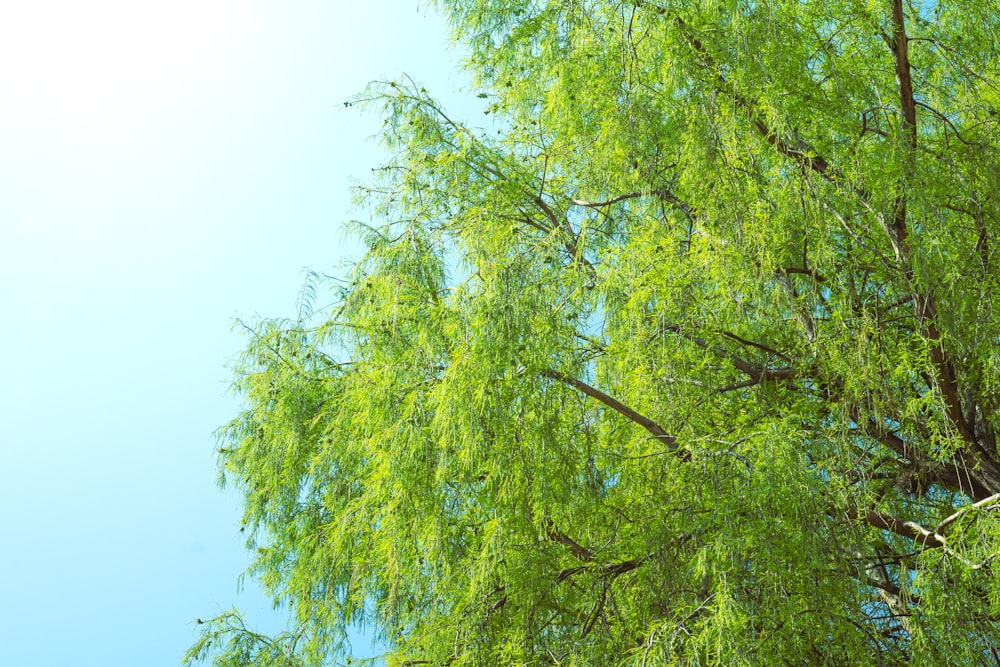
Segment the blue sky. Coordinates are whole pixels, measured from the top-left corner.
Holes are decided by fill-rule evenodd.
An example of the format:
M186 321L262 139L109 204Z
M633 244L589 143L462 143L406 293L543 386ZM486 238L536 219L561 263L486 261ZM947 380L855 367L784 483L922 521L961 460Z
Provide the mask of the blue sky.
M341 273L358 247L344 236L342 222L364 214L351 209L349 185L379 163L378 119L342 105L372 79L410 74L466 118L476 108L459 74L443 22L416 0L312 1L170 0L34 0L4 3L0 11L0 287L4 317L0 332L0 638L2 664L59 667L174 666L195 635L193 620L238 605L265 628L277 627L267 601L251 586L237 596L237 578L249 562L239 537L237 498L217 491L212 431L233 416L239 405L228 393L227 361L239 352L243 339L230 329L234 316L292 316L304 268Z

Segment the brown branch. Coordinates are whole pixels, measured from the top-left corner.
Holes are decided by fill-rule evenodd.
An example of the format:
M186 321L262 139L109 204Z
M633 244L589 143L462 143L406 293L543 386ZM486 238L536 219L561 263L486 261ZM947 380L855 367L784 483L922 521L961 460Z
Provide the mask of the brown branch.
M818 283L825 283L827 280L814 269L794 267L788 267L786 268L777 269L779 273L787 275L798 274L809 276Z
M948 418L965 442L975 444L976 442L972 426L965 421L959 396L959 388L956 373L953 365L946 355L941 335L933 319L935 313L933 298L930 294L918 295L918 303L922 302L926 312L925 335L930 339L931 345L930 353L932 362L937 369L939 383L944 399Z
M638 568L646 562L646 557L641 558L637 558L617 563L606 564L598 566L594 565L585 565L568 568L562 570L557 574L555 579L557 583L561 582L581 572L599 569L601 577L609 577L613 578L621 575Z
M985 560L978 563L972 562L948 546L946 538L936 531L930 531L914 522L903 520L876 510L860 510L849 505L844 511L850 519L863 522L873 527L881 529L912 540L923 551L934 549L940 549L946 554L962 563L974 571L988 567L991 556Z
M543 376L555 380L572 387L593 398L644 428L658 440L662 442L672 451L678 450L676 438L668 433L652 420L630 408L611 396L577 379L550 369L546 369L539 372Z
M754 386L760 384L760 379L751 379L737 383L734 383L716 388L716 393L724 393Z
M583 200L573 198L569 200L575 205L583 207L596 208L605 207L623 201L640 197L647 193L640 191L635 191L605 200L596 202L590 202Z
M678 335L713 353L717 356L728 360L738 370L747 375L757 383L767 380L790 380L796 377L797 371L795 367L770 368L753 365L742 358L733 354L720 345L712 345L703 338L684 333L679 325L667 325L664 330ZM719 332L739 342L756 347L761 347L760 345L747 341L727 332ZM768 348L761 348L768 352L784 358L788 357Z
M578 261L587 268L592 276L596 276L596 271L590 261L579 252L579 240L578 235L574 233L568 220L563 220L559 218L551 207L539 195L531 194L532 200L539 208L545 216L552 224L554 229L558 230L564 233L566 237L563 245L571 259L574 261Z
M610 586L610 582L619 575L634 569L643 563L645 559L635 559L621 563L602 566L604 583L601 590L600 598L589 616L589 620L585 623L581 630L581 639L586 637L602 614L607 598Z
M748 340L730 332L720 330L719 333L728 338L743 345L754 347L762 351L790 362L792 360L788 356L768 346L758 342Z
M893 0L892 15L893 35L887 42L893 53L895 71L900 107L901 125L906 145L911 151L907 158L908 171L912 170L912 152L917 143L916 108L913 92L905 29L902 0ZM905 187L896 198L893 207L893 218L889 231L889 236L898 260L904 265L908 264L906 245L907 229L906 225L907 207ZM904 269L909 275L910 269Z
M782 154L834 184L842 185L842 177L830 166L829 162L812 147L800 139L796 139L794 143L787 140L765 123L759 116L755 101L744 96L734 90L732 84L720 73L716 73L716 81L724 92L732 98L736 106L748 113L758 134ZM673 19L683 33L686 40L711 69L717 69L714 60L698 37L692 34L684 20L678 16Z
M938 384L944 398L947 416L964 441L975 445L976 441L972 427L964 418L959 397L960 393L955 370L945 351L941 334L936 325L936 309L933 293L915 293L914 303L916 319L922 325L923 333L931 343L930 354L932 362L937 370ZM907 172L913 169L912 151L917 148L917 117L910 63L908 57L908 44L902 0L893 0L892 13L893 34L889 44L892 48L900 107L901 125L907 147L911 153L907 158ZM913 271L909 264L907 241L907 203L905 185L894 201L893 218L890 229L890 239L906 277L912 282Z
M500 217L506 219L522 222L532 228L544 234L548 234L552 231L543 225L536 222L522 209L518 207L519 216L502 214Z
M937 462L926 461L921 450L912 445L895 433L881 425L872 417L862 418L856 406L848 406L848 415L867 436L878 442L902 458L919 464L926 472L928 479L949 489L963 493L974 499L981 499L993 493L988 478L983 478L980 472L970 467L961 453L957 454L955 463L951 465ZM827 394L828 400L833 400L831 396Z
M628 200L648 196L654 196L677 207L690 222L694 220L694 211L688 203L680 199L667 188L658 188L651 190L639 190L616 196L605 200L593 202L578 199L570 198L570 202L577 206L599 209ZM607 217L607 212L600 212Z
M863 510L850 506L844 510L848 518L857 521L859 520L873 527L885 530L900 536L912 539L925 549L946 547L946 539L942 536L935 532L929 531L918 524L900 519L876 510Z
M645 563L646 558L637 558L617 563L604 565L602 571L603 576L616 577L638 568Z
M567 568L562 570L557 574L555 579L556 583L559 583L578 573L592 569L588 566L574 566L576 567Z
M986 148L982 142L970 141L963 138L957 127L946 115L927 104L917 101L914 104L926 110L943 122L947 127L951 129L954 134L959 141L967 146L979 148ZM910 41L913 41L911 37Z
M804 142L797 141L795 147L791 144L764 123L760 118L756 117L755 104L751 101L736 93L732 95L737 106L751 113L755 128L762 137L782 154L818 174L829 182L840 185L840 180L825 158Z
M910 63L908 57L908 39L905 29L905 20L902 0L893 0L892 12L893 34L891 39L897 84L901 107L902 126L908 146L912 149L916 147L917 139L916 106L914 97Z
M890 581L881 581L869 575L862 578L866 584L872 587L888 593L898 598L902 595L901 589ZM914 604L919 604L919 601L911 599L915 596L910 595L908 601Z
M548 204L539 196L529 192L533 202L545 215L556 229L564 228L559 218ZM571 238L573 236L570 232Z
M914 451L908 446L907 442L890 430L879 424L874 418L870 417L863 419L860 415L858 408L854 406L849 406L848 415L865 433L869 437L880 443L898 455L906 459L913 459Z
M601 596L590 615L588 620L581 629L580 639L584 639L589 633L600 616L603 611L607 595L607 589L606 587L602 589Z
M568 548L574 557L583 562L589 562L593 560L593 556L590 550L575 541L560 530L550 518L547 517L543 519L543 524L548 538Z

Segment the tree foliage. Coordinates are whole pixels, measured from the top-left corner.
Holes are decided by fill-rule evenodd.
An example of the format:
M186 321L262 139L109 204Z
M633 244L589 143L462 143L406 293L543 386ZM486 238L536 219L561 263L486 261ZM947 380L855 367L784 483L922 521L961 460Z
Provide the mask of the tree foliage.
M1000 64L998 11L986 1L804 0L442 0L496 124L485 132L452 119L426 91L408 80L376 84L355 101L380 110L390 159L360 195L377 223L357 226L368 252L346 281L327 280L335 306L254 324L234 382L246 408L222 432L222 479L239 489L255 558L252 572L292 613L292 629L259 660L230 614L208 625L196 661L217 646L216 664L329 664L343 656L345 626L363 623L386 645L388 665L483 665L1000 664L1000 582L993 558L1000 547L1000 309L996 244L1000 230Z

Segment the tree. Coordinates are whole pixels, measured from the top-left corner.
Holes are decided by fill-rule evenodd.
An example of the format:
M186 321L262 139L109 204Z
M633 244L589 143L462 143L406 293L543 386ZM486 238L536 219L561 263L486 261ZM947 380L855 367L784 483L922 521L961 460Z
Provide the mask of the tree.
M408 80L374 85L356 101L383 111L389 162L360 194L378 223L357 226L369 249L348 280L309 283L336 293L332 309L254 323L234 383L246 407L222 432L222 478L239 489L256 558L251 572L294 613L288 634L256 646L229 614L208 625L189 662L217 648L219 664L328 664L340 654L346 625L363 622L386 644L388 665L481 665L1000 664L1000 586L993 559L1000 547L1000 305L995 245L1000 229L1000 68L998 11L989 2L605 0L449 0L443 3L496 125L485 132L450 118L426 91Z

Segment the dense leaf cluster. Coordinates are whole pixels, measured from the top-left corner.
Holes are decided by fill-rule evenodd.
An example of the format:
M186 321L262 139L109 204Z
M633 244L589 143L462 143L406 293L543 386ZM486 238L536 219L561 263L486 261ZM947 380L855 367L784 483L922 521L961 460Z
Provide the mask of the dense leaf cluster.
M477 132L447 115L428 93L408 80L373 85L358 101L381 110L389 161L360 195L378 223L358 228L369 250L346 282L326 281L336 304L293 320L254 323L235 381L246 409L221 432L223 479L240 490L256 559L252 573L293 612L292 628L279 639L255 638L229 614L209 624L189 660L215 655L216 664L329 664L343 656L345 626L362 623L385 644L387 665L518 665L1000 664L1000 584L993 559L1000 547L1000 308L996 244L1000 230L1000 66L997 11L990 2L609 0L449 0L443 3L501 131Z

